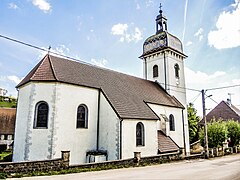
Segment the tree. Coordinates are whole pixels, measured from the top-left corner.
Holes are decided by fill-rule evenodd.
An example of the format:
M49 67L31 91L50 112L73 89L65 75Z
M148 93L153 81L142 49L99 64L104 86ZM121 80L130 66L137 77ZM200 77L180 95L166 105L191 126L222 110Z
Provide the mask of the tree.
M197 117L197 111L194 107L192 103L189 103L188 107L187 105L188 118L189 130L189 134L190 144L191 144L196 141L198 140L198 123L200 118L199 117L198 115Z
M226 122L220 121L222 120L216 121L214 120L207 124L207 126L208 142L208 146L211 148L222 146L224 141L227 139L228 132L226 124ZM202 145L204 141L204 131L202 128L199 134L201 142Z
M236 121L232 120L228 120L226 124L228 131L228 138L230 138L229 146L232 147L238 145L240 140L240 123Z

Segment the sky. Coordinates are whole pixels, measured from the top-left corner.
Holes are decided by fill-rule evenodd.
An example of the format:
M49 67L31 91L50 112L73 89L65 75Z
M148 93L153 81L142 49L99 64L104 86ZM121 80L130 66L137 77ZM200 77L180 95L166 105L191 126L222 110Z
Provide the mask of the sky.
M227 100L231 95L231 102L240 109L240 0L226 0L222 1L216 0L153 0L70 0L66 1L60 0L0 0L0 35L12 38L47 50L51 45L51 51L72 57L88 63L92 64L139 77L143 77L143 69L142 60L138 58L142 53L142 48L144 40L155 33L155 21L156 17L159 13L159 6L161 2L163 13L167 18L168 28L168 32L178 37L183 42L184 53L189 57L184 60L185 66L185 79L187 88L199 90L207 90L205 94L213 96L206 98L207 113L223 100ZM8 89L8 94L17 98L17 91L15 87L20 81L41 59L47 53L0 37L0 88ZM192 102L200 115L202 114L202 102L200 92L187 90L187 103ZM221 88L221 87L235 86L230 88ZM211 90L209 89L220 88L220 89Z

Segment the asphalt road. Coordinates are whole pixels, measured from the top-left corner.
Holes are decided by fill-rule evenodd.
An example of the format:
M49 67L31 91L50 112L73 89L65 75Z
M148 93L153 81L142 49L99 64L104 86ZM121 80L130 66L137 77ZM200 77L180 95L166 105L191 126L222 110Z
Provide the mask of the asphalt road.
M209 179L240 180L240 154L236 154L234 155L226 156L207 160L203 159L195 160L187 160L179 162L157 165L145 167L130 168L122 169L111 170L91 172L72 174L53 176L32 177L24 178L22 179L31 180L43 179L56 180L66 180L71 179L69 180L89 179L87 180L94 179L115 179L117 180L134 179L187 179L191 180L196 179L200 179L202 180Z

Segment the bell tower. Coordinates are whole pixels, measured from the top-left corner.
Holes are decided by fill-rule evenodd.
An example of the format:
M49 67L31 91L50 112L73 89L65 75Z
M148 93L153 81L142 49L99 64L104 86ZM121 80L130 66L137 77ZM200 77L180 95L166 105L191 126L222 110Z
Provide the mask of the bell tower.
M157 82L160 85L171 95L175 97L185 108L183 112L183 116L185 136L185 145L189 146L188 133L187 105L186 98L185 80L184 69L184 59L188 57L183 53L183 48L182 43L177 37L173 35L168 32L167 22L167 18L163 14L162 7L160 3L159 15L156 18L156 34L153 35L146 39L143 45L143 53L140 57L143 61L143 74L145 79ZM190 147L186 147L186 148L188 152Z
M156 18L156 34L153 35L146 39L143 45L143 53L140 57L143 61L143 70L144 78L148 80L157 81L169 94L174 96L186 107L186 92L185 87L184 64L184 60L187 56L183 53L183 49L181 41L175 36L171 34L167 31L167 18L163 14L162 7L160 3L159 15Z

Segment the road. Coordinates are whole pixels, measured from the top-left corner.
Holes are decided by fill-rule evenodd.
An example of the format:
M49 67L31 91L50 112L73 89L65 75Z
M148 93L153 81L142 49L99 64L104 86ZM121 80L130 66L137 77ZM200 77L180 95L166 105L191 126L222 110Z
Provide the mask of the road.
M132 168L109 170L92 172L88 172L72 174L53 176L31 177L24 178L22 179L29 180L47 179L52 180L65 180L72 179L70 180L89 179L87 180L96 179L113 179L117 180L134 179L192 179L190 180L199 179L203 180L205 179L240 180L240 154L236 154L234 155L226 156L207 160L203 159L193 160L186 160L179 162L170 163L158 165L143 167Z

